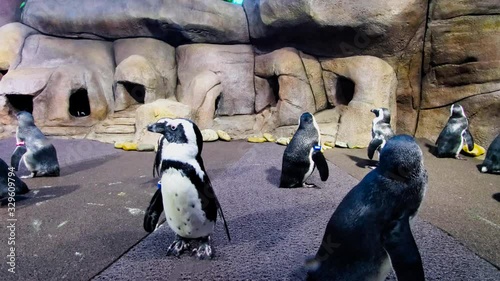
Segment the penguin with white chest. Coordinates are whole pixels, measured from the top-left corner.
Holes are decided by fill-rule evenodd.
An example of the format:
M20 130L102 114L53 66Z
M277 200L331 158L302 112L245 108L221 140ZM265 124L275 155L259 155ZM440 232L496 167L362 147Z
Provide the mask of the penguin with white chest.
M200 242L199 248L192 250L199 259L212 259L213 253L210 243L210 238L216 222L218 210L222 218L229 240L230 238L228 229L219 203L205 169L201 155L203 143L201 132L192 121L185 119L174 119L164 118L155 123L148 126L149 131L162 134L155 159L154 170L161 172L161 189L157 190L151 201L144 218L144 228L150 232L155 228L160 214L164 211L168 225L176 234L176 239L168 248L167 255L179 256L191 247L191 243L194 239Z
M474 147L474 143L473 138L468 129L468 120L462 107L458 104L453 104L450 109L450 116L446 124L435 143L437 147L436 156L442 158L447 157L459 159L465 159L459 155L465 142L467 144L469 151L472 151Z
M372 122L372 139L368 147L368 156L370 160L373 158L375 151L379 152L385 145L388 140L394 136L394 133L391 127L390 122L391 117L388 108L377 108L370 111L376 115Z
M343 199L334 212L328 223L320 246L314 258L310 259L306 265L308 272L308 281L322 280L337 281L363 281L367 280L378 281L385 280L390 271L392 265L398 280L413 281L425 281L424 273L420 254L411 231L410 222L417 212L423 200L428 180L427 173L423 164L423 155L421 149L411 136L405 135L399 135L390 139L382 150L379 165L362 179Z
M480 170L483 173L495 173L500 174L500 135L499 133L490 145L488 149Z
M16 114L18 121L18 126L16 132L16 148L13 153L11 159L11 165L17 170L21 161L23 161L26 167L32 173L27 177L44 176L59 176L60 172L56 149L46 136L41 131L35 124L33 116L29 112L21 111Z
M322 181L328 180L329 172L327 162L321 150L320 133L319 128L312 114L308 112L302 114L299 120L298 128L285 150L283 155L281 176L279 188L313 187L316 185L304 183L317 166Z

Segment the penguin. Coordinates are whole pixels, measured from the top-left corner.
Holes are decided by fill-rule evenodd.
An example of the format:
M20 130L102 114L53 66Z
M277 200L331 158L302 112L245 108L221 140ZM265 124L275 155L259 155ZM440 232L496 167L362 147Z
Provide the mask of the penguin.
M164 118L148 126L148 131L162 134L154 164L154 171L161 173L161 188L156 191L145 213L144 222L144 229L149 232L155 229L160 213L165 212L167 223L176 235L176 240L167 248L167 255L179 256L185 251L190 249L192 240L200 242L200 246L192 251L200 259L212 259L214 255L210 242L210 236L214 229L218 212L223 221L228 239L230 240L229 230L220 205L205 169L201 155L203 144L201 132L194 122L187 119L174 119Z
M483 173L500 173L500 134L498 134L494 140L493 140L488 149L480 170Z
M369 110L376 115L372 122L372 131L371 129L372 139L368 147L368 157L372 161L375 151L381 152L380 151L384 146L388 140L394 136L394 133L391 127L390 122L390 111L386 108L377 108L375 109Z
M315 187L315 185L304 183L317 166L322 181L328 180L329 172L327 162L321 150L320 131L313 115L309 112L305 112L300 116L299 121L298 128L284 152L282 160L282 168L279 188L286 188L309 187Z
M390 272L392 265L398 280L425 281L421 257L410 227L410 223L417 213L425 194L428 180L427 173L423 163L423 155L421 149L410 135L397 135L388 140L381 152L379 165L369 173L345 196L332 215L328 223L320 246L315 256L305 262L308 273L307 281L320 280L328 280L332 281L343 280L357 281L372 280L384 280Z
M56 150L55 148L35 124L33 117L29 112L21 111L16 114L18 121L18 126L16 132L16 148L11 157L11 164L17 171L20 161L23 160L26 167L32 173L27 177L44 176L60 176L60 170Z
M473 150L474 146L473 138L469 131L467 118L461 105L457 104L453 104L450 109L450 116L445 126L439 135L436 141L437 151L435 156L442 158L447 157L459 159L466 159L459 155L465 142L467 144L469 151Z
M12 197L16 195L20 195L28 193L30 191L27 185L15 174L14 169L9 167L6 162L2 159L0 159L0 201L8 197Z

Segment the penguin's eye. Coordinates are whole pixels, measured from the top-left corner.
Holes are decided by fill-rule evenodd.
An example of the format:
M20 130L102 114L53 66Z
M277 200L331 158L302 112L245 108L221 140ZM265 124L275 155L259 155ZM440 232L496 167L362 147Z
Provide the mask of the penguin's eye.
M170 129L173 131L175 131L177 128L177 126L175 125L170 125Z

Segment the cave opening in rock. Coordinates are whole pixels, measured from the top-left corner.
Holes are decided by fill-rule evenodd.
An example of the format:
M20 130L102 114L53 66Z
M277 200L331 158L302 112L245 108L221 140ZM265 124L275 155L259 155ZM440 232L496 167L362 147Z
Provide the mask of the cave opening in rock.
M7 74L8 70L6 70L0 69L0 80Z
M215 103L215 108L214 115L215 117L218 116L218 111L221 101L223 93L222 93L216 98Z
M19 111L26 111L32 113L33 113L33 96L29 95L22 95L10 94L6 96L8 102L14 110Z
M355 83L351 80L348 78L341 76L339 76L337 80L336 89L336 96L335 94L337 106L338 105L348 105L349 103L352 99L354 95L355 87Z
M279 99L279 82L277 74L272 76L267 78L267 80L271 88L274 98L274 103L271 105L275 106Z
M126 81L123 81L118 83L122 84L128 94L135 100L139 103L140 103L144 104L146 91L144 85Z
M81 88L79 89L78 89L70 95L69 102L69 111L72 116L77 117L83 117L88 116L92 113L91 112L90 106L87 89Z

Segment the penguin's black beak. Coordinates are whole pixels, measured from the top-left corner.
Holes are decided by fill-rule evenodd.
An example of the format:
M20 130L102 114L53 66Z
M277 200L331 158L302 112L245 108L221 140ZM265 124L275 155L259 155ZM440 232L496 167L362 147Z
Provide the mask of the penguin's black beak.
M371 109L370 112L375 113L375 110L373 109Z
M156 133L160 133L163 134L164 132L164 126L162 126L163 124L154 123L149 125L148 124L147 129L148 131Z

